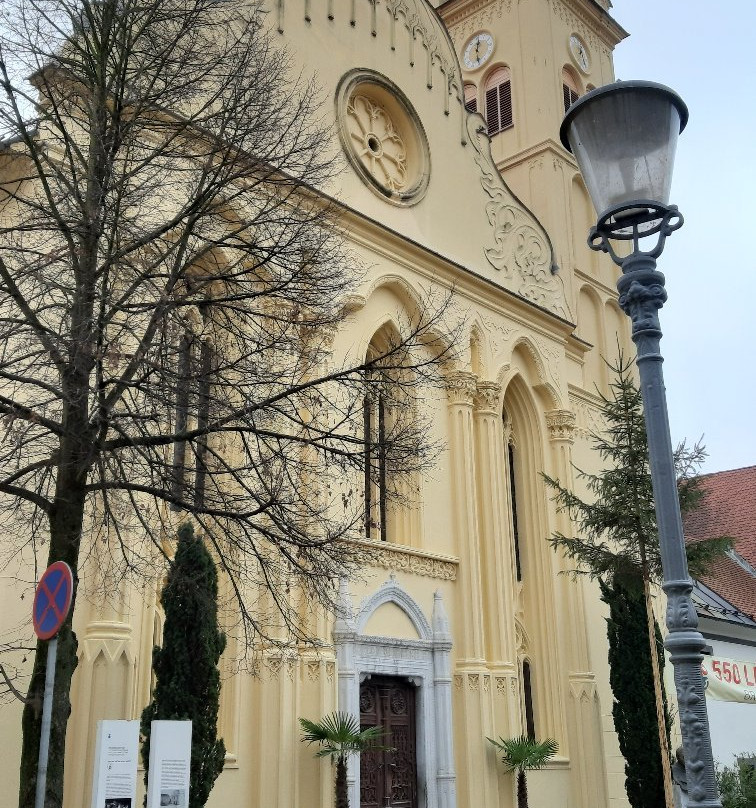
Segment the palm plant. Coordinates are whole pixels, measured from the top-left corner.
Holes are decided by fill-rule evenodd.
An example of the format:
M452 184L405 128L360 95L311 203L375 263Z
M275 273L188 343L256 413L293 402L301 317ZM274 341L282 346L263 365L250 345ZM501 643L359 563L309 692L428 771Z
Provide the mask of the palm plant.
M347 759L349 755L358 754L364 750L382 748L376 743L383 736L383 731L380 727L374 726L361 730L358 719L350 713L337 711L326 716L317 723L304 718L299 719L303 734L301 741L309 744L317 743L321 745L315 757L330 757L336 764L335 794L336 800L336 808L349 808L347 782Z
M521 736L508 739L501 738L497 740L487 738L502 754L502 760L508 771L513 771L517 773L517 802L518 808L528 808L526 771L542 769L558 750L558 742L550 737L540 742L526 735Z

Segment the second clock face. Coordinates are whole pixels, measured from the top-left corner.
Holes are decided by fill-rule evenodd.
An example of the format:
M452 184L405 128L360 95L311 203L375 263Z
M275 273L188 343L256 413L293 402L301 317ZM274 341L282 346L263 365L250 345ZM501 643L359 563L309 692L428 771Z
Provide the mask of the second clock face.
M463 60L465 67L470 70L474 70L480 67L489 59L493 52L494 46L494 40L492 35L486 32L482 32L473 36L464 49Z

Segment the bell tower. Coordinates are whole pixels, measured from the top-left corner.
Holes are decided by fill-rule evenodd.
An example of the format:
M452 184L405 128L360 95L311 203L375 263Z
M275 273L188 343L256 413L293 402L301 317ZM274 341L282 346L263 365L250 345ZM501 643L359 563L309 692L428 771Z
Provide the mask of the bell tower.
M627 325L615 302L616 269L611 261L590 251L585 241L596 216L574 160L559 142L559 127L567 107L586 92L614 80L612 50L628 35L610 15L611 0L450 0L435 4L454 42L462 66L465 105L469 111L481 114L491 140L492 155L507 184L541 221L551 238L578 337L571 348L576 365L576 386L593 394L597 378L601 389L605 389L609 379L602 357L613 359L617 352L615 333L620 335L620 344L629 346Z

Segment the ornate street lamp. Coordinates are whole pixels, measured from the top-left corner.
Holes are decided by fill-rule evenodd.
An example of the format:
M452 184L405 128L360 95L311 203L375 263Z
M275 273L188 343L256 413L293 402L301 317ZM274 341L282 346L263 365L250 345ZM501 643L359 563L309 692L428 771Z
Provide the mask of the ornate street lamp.
M692 583L688 573L660 353L661 333L658 312L667 299L663 274L656 269L656 261L663 249L666 238L683 224L678 208L668 203L677 137L687 123L688 110L681 98L669 88L651 82L631 81L614 83L589 92L570 107L559 130L563 145L574 154L599 217L587 240L592 250L607 252L623 272L618 282L619 304L632 321L632 337L635 342L648 438L648 444L667 603L666 622L668 633L665 643L674 667L687 776L689 808L721 808L717 790L701 668L702 652L706 644L698 628L698 618L691 599Z

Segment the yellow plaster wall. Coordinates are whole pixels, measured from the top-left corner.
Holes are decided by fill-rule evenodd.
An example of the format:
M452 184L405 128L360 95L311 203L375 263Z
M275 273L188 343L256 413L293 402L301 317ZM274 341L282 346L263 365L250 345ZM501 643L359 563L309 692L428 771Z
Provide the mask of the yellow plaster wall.
M575 29L591 44L595 65L589 81L597 85L612 78L610 49L622 34L586 0L459 0L437 5L451 32L450 40L428 6L407 0L374 5L366 1L268 2L275 42L288 48L297 69L314 74L323 90L324 112L336 122L334 93L340 77L356 66L376 70L402 88L421 119L430 147L431 175L426 196L410 208L389 204L367 187L348 164L328 191L344 202L347 237L365 277L342 330L334 337L333 361L363 356L373 335L431 289L456 291L448 318L465 320L457 359L448 369L446 390L417 390L417 400L429 417L432 439L445 445L435 468L422 477L415 533L375 546L373 562L349 583L355 610L391 576L431 622L435 592L441 593L452 639L451 693L457 804L461 808L509 808L514 805L513 783L484 738L523 732L520 672L523 659L532 661L537 734L557 737L561 751L551 766L529 778L532 803L576 808L625 807L622 767L611 722L603 611L594 586L559 575L567 566L544 541L555 530L569 530L540 483L540 471L573 483L572 464L588 469L598 467L586 435L598 425L595 386L607 383L597 354L619 337L627 349L627 328L612 301L615 268L583 246L591 212L571 157L558 145L562 65L568 62L567 40ZM334 617L315 610L306 616L324 642L320 649L261 649L254 674L226 668L220 725L229 742L228 764L211 797L210 808L228 805L327 808L332 804L332 768L300 743L297 718L318 718L339 707L339 671L331 642ZM149 655L156 629L155 581L142 588L124 584L108 603L80 603L75 620L83 657L74 684L75 705L69 735L66 808L87 805L95 721L101 717L137 718L149 694ZM487 70L499 61L513 68L515 127L492 140L492 154L510 186L539 219L507 196L507 201L541 240L544 225L560 268L559 276L543 275L548 294L543 305L512 293L513 260L497 268L486 258L486 247L496 243L485 176L487 158L472 147L468 118L458 98L463 77L483 82ZM523 582L515 580L507 442L511 436L524 463L520 470ZM418 632L403 609L392 603L381 606L367 622L362 634L415 641ZM463 76L456 58L471 34L483 29L494 32L498 43L491 64L474 77ZM423 31L433 33L439 59L429 61L431 38L407 33L405 9L420 8ZM17 711L2 710L2 738L6 749L18 750ZM15 789L16 751L3 756L0 772L9 789ZM25 611L8 591L0 593L4 616ZM336 132L327 148L341 161ZM389 7L398 13L393 35Z

